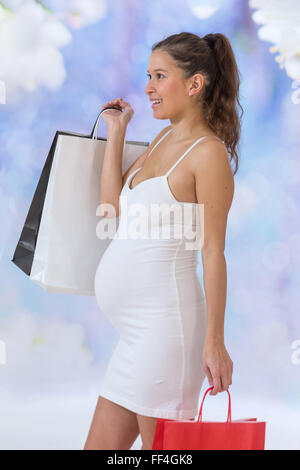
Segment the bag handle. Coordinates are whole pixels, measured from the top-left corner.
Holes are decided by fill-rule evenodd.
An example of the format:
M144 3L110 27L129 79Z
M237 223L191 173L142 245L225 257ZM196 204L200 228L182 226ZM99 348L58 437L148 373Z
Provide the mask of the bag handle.
M198 417L198 422L202 422L202 412L204 400L208 392L214 388L215 387L211 386L206 391L202 400ZM230 390L226 390L228 394L229 401L228 402L228 407L227 422L231 423L231 399L229 391Z
M116 109L120 111L120 110L118 107L114 106L110 106L103 109L102 109L97 117L91 133L90 136L90 138L95 139L97 139L98 133L98 126L100 117L102 113L103 112L109 109Z

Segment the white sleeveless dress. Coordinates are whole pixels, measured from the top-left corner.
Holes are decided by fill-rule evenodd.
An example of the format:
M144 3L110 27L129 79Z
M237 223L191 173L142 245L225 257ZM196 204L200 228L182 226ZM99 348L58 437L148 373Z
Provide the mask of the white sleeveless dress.
M202 365L202 353L206 330L206 305L204 293L196 271L198 254L197 249L187 249L187 237L173 235L184 224L170 219L171 210L162 211L163 216L159 219L149 214L153 204L163 204L167 207L187 208L190 222L193 229L199 228L198 208L200 204L179 202L175 198L170 189L167 178L174 169L195 145L207 136L200 138L190 146L165 175L147 179L131 189L130 182L140 168L136 169L128 178L120 194L120 213L118 229L98 265L95 276L95 295L99 307L119 333L120 337L108 365L98 394L136 413L146 416L170 419L192 419L197 415L199 394L205 377L205 373ZM145 228L143 237L138 238L132 228L142 224L151 218L151 232ZM163 237L161 233L163 228L172 230L173 236ZM152 150L170 133L171 129L156 143ZM137 213L140 224L131 224L136 218ZM133 212L134 208L142 207L141 212Z

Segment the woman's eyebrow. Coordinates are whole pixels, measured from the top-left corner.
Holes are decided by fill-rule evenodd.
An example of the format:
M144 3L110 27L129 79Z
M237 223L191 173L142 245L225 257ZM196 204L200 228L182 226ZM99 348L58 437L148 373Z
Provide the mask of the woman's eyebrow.
M166 72L168 71L160 68L156 69L153 70L155 71L162 71ZM149 70L146 71L149 72Z

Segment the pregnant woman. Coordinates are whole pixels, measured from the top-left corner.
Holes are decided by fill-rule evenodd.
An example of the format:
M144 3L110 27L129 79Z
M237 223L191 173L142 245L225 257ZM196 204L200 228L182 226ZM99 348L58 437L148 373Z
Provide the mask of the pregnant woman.
M240 122L237 112L239 85L239 75L233 52L228 40L223 34L209 34L201 38L194 34L186 32L170 36L153 46L148 69L149 82L144 90L152 104L154 118L162 120L169 119L171 124L164 128L122 176L122 154L127 126L134 113L132 107L120 98L111 101L103 107L114 106L120 109L103 111L103 118L108 125L106 146L102 169L100 202L104 217L119 217L119 227L98 265L95 277L95 295L100 308L118 331L120 338L109 362L99 393L98 401L84 449L129 449L140 433L144 450L152 448L157 418L193 420L197 414L200 389L206 376L213 389L211 395L226 391L232 382L233 363L224 345L224 324L226 297L226 261L224 256L227 218L234 194L234 175L238 168L238 157L236 149L240 133ZM163 237L158 229L184 226L181 219L172 225L170 218L150 219L151 229L138 238L125 230L132 215L129 209L138 204L144 209L140 221L144 222L154 204L164 204L164 208L190 208L192 227L199 227L197 212L200 207L204 208L200 222L202 232L201 251L203 267L204 291L197 275L197 249L188 246L186 237ZM235 172L231 169L228 153L235 163Z

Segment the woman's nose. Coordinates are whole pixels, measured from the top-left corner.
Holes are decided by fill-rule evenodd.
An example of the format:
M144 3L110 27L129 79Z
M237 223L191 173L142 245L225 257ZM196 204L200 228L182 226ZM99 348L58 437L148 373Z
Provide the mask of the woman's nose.
M153 92L154 91L153 86L152 86L148 84L147 84L145 88L145 93L149 93L151 90Z

